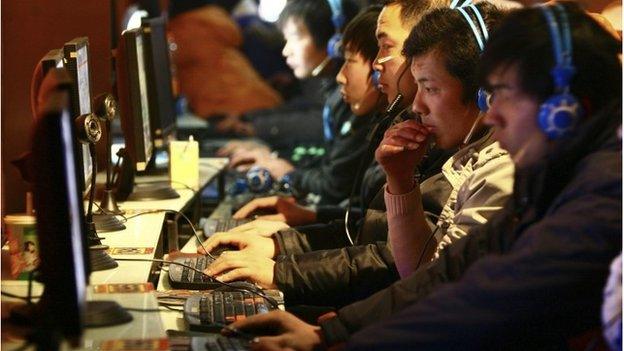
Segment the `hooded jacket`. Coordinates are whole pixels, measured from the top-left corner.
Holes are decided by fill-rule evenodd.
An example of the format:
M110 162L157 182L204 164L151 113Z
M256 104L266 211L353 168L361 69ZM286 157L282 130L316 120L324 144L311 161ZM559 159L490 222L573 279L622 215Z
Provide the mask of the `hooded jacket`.
M600 325L601 292L607 277L611 260L621 251L622 241L621 144L614 133L621 121L621 106L619 102L588 119L572 136L553 143L548 158L529 168L516 170L513 197L499 213L486 224L473 229L469 235L446 247L438 258L406 278L364 300L342 308L334 318L325 318L321 325L327 344L335 344L350 338L348 348L354 350L390 350L413 349L426 350L485 349L566 349L570 338Z

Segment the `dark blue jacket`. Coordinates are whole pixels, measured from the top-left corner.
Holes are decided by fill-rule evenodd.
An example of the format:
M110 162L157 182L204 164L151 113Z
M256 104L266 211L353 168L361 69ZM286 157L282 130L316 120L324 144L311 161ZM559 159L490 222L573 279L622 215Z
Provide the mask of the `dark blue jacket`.
M614 132L621 122L621 107L619 103L591 117L575 134L552 145L551 157L535 167L517 171L513 197L505 208L485 225L474 229L469 235L443 251L439 258L408 277L366 299L338 310L337 317L322 322L323 333L330 344L349 339L348 348L354 350L401 350L566 349L569 338L600 325L600 310L603 289L612 259L621 251L622 241L621 145Z

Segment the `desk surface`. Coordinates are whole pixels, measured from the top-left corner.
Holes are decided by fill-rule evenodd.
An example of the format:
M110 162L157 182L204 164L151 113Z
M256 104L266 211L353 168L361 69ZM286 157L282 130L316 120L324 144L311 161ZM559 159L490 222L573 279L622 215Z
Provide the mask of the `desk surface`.
M103 238L102 242L110 247L112 257L154 259L161 234L165 216L164 212L148 213L127 219L126 230L99 234ZM165 337L165 329L184 329L181 312L163 310L159 313L149 312L132 312L135 321L123 325L104 328L86 329L83 338L83 348L88 349L97 348L97 344L106 339L139 339ZM180 193L180 198L168 200L143 202L125 202L120 204L121 208L127 211L126 218L141 212L159 209L181 211L190 203L206 184L212 181L227 164L227 159L219 158L200 159L200 187L192 190L176 184L171 185ZM91 284L147 283L153 262L119 262L119 267L105 271L93 272L90 277ZM88 290L89 301L106 299L118 301L124 308L155 309L159 306L153 293L96 294L92 286ZM26 281L2 280L2 290L22 296L27 295ZM144 254L115 254L115 248L148 248ZM138 178L137 182L145 181L166 180L167 176ZM42 290L42 285L35 283L34 295L39 295ZM10 303L11 299L2 297L3 304ZM2 346L9 346L7 342L3 337Z

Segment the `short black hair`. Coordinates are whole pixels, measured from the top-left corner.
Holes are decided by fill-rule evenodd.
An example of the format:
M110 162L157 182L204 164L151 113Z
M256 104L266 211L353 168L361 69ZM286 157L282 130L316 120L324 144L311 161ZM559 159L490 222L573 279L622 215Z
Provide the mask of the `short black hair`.
M426 13L430 10L436 8L447 7L451 4L449 0L382 0L381 2L383 6L387 6L396 4L401 6L400 17L402 24L407 27L413 27L422 17Z
M343 36L343 42L345 49L359 53L365 58L365 60L372 63L377 54L378 48L377 42L375 34L378 15L381 11L382 7L378 5L372 5L356 16L346 27Z
M280 14L278 25L283 26L288 19L292 18L300 20L312 36L315 45L320 49L325 49L329 40L336 32L332 20L332 10L327 0L289 0ZM344 30L344 26L358 13L359 8L353 0L341 0L342 6L342 14L344 17L344 24L340 31Z
M551 35L541 10L537 8L527 8L512 12L500 25L497 31L493 33L487 45L478 69L479 80L484 87L488 87L487 77L497 69L517 66L519 82L521 90L542 102L555 93L555 86L550 72L555 65ZM617 56L621 51L621 42L610 34L574 2L560 1L567 13L572 31L573 63L577 69L571 83L571 92L588 108L598 108L615 98L621 98L622 90L622 66Z
M474 34L467 21L458 10L447 8L441 8L433 10L424 16L421 20L412 30L404 44L403 55L410 59L436 50L442 55L447 71L461 82L463 90L463 99L464 103L475 100L478 87L478 83L476 67L479 61L481 51ZM482 2L475 5L481 14L490 34L500 20L503 14L498 8L488 2ZM477 20L472 10L466 8L466 12L480 30Z

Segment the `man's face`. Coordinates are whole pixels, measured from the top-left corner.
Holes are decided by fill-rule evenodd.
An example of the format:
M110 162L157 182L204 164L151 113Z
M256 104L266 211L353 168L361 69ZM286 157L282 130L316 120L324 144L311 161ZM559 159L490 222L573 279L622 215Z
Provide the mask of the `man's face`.
M347 48L345 51L345 61L336 77L336 81L341 85L341 93L345 102L349 104L352 111L356 116L364 115L370 112L375 106L379 97L379 93L372 84L371 74L371 68L370 61L367 61L360 53L352 51Z
M546 149L547 141L546 136L538 127L537 116L540 104L537 99L522 91L520 87L520 82L516 66L495 69L487 79L492 94L490 107L484 121L485 123L494 127L494 136L501 146L510 153L517 167L526 166L539 159Z
M463 95L462 83L448 72L444 64L445 60L437 50L432 50L425 54L413 58L410 68L413 78L418 87L412 106L413 111L421 116L423 125L429 127L438 147L445 149L451 149L460 145L470 130L479 113L477 106L473 101L466 104L462 101Z
M401 21L400 16L401 6L397 4L391 4L383 8L378 18L376 31L376 35L378 42L379 50L372 67L380 72L380 78L379 80L381 89L387 96L389 103L393 101L399 92L400 92L410 100L413 95L415 87L412 81L408 76L406 60L401 53L405 39L409 36L411 28L404 27ZM399 81L400 75L405 72L404 76Z
M287 19L282 29L283 34L286 42L282 51L282 55L286 58L286 62L293 71L295 76L300 79L306 78L310 76L312 71L316 67L327 57L326 50L317 48L310 33L301 20L292 17Z

